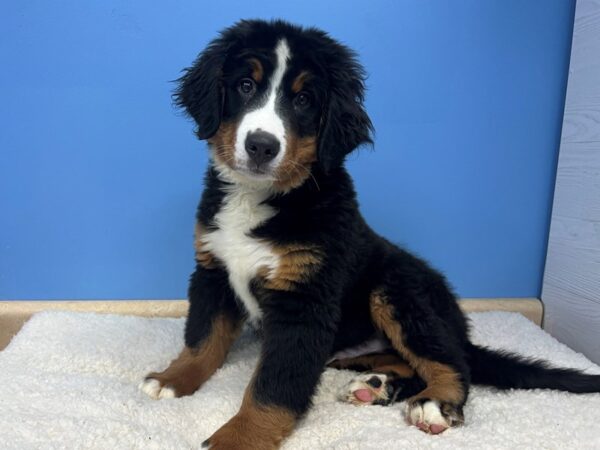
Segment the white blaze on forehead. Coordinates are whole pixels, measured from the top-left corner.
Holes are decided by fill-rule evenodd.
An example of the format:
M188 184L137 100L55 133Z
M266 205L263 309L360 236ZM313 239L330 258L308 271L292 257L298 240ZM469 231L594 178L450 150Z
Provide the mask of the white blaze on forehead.
M275 69L269 81L269 87L267 92L266 101L261 107L246 114L241 121L236 134L236 160L242 163L246 163L248 158L245 148L245 142L247 134L258 130L258 129L274 135L280 142L280 152L271 164L275 168L283 158L286 150L285 129L283 121L276 111L276 102L281 89L282 80L287 69L287 63L291 56L289 47L285 39L281 39L278 43L275 49L276 61Z

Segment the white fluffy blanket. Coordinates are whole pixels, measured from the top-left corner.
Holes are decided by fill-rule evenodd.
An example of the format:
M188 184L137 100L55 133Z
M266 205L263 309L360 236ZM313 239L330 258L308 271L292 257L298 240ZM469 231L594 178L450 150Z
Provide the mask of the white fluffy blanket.
M51 448L56 449L194 449L237 411L258 356L259 345L250 334L245 334L234 347L226 363L203 388L191 397L154 401L138 390L137 385L147 372L165 367L182 347L183 319L148 319L136 317L60 312L44 312L33 317L0 355L0 448L7 449ZM312 409L285 444L284 449L453 449L537 449L600 448L600 394L579 395L543 390L499 392L486 388L474 388L465 409L466 425L437 436L427 435L405 423L402 403L390 407L372 406L357 407L337 402L335 391L353 376L353 372L326 370ZM583 369L590 373L600 373L600 368L555 340L522 316L510 313L491 312L471 314L475 342L550 360L555 364Z

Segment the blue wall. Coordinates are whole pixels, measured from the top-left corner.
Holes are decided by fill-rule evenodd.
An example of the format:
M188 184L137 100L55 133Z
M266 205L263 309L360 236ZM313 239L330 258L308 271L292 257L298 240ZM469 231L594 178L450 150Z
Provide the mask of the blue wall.
M279 17L319 26L356 49L369 72L368 107L377 130L375 152L362 151L349 159L365 215L375 229L424 256L445 272L461 296L537 296L540 290L563 105L575 1L558 0L386 1L193 1L163 2L102 0L72 2L23 1L1 2L0 14L0 298L172 298L185 296L187 278L193 267L192 236L195 207L200 194L208 152L192 135L192 125L170 106L171 83L219 29L242 17Z

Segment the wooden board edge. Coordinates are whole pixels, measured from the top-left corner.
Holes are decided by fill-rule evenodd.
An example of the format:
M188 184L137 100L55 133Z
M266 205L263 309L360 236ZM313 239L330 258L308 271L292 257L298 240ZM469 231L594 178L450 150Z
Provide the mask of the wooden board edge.
M0 350L4 349L21 328L26 321L35 313L48 310L56 310L131 315L146 317L183 317L187 312L188 304L186 300L82 300L60 301L27 301L16 300L12 301L0 301ZM539 326L542 324L543 310L541 301L536 298L472 298L459 300L461 308L466 312L499 311L519 312Z

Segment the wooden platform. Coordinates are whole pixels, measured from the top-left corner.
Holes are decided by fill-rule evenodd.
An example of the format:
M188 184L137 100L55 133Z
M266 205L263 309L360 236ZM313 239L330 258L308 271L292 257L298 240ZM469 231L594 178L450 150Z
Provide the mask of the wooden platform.
M32 315L38 312L48 310L58 310L133 315L148 317L183 317L187 312L187 300L83 300L81 301L0 301L0 350L6 347L12 338ZM460 304L465 312L498 311L508 311L521 313L539 326L542 324L543 308L540 300L533 298L496 298L492 299L460 299Z

